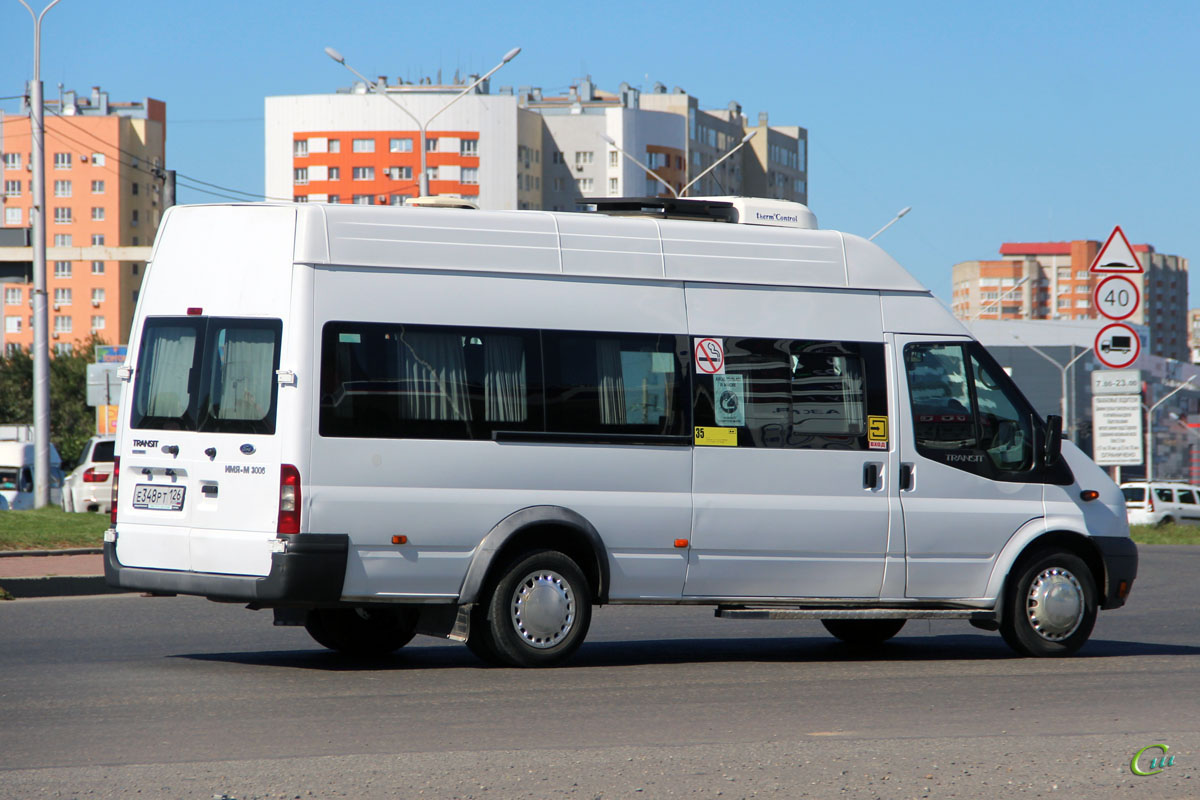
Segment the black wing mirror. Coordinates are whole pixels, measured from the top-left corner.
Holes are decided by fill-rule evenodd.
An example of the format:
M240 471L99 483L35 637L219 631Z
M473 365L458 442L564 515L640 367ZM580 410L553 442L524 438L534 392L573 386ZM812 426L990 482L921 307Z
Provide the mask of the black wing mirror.
M1045 466L1051 467L1058 463L1061 457L1062 431L1062 417L1057 415L1048 415L1046 420L1044 444L1042 454L1042 461Z

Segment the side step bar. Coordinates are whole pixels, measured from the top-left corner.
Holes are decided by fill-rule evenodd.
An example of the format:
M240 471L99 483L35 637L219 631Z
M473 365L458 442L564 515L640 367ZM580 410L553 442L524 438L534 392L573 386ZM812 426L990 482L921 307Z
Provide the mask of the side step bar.
M995 611L983 609L933 609L911 608L806 608L718 606L713 616L730 619L782 620L819 619L963 619L982 622L993 622L996 618Z

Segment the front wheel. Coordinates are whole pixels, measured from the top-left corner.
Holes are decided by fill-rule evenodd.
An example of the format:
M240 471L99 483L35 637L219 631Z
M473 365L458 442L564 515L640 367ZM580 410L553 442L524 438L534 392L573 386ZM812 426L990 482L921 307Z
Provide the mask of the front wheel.
M411 609L341 608L318 608L308 612L305 623L305 628L313 639L325 647L348 655L377 657L389 654L407 644L416 634L417 613Z
M822 619L821 622L827 631L839 639L853 646L866 646L877 645L895 636L906 623L906 619Z
M1081 558L1069 553L1053 552L1036 555L1015 573L1006 593L1005 606L1000 629L1005 642L1021 655L1040 657L1066 656L1075 653L1087 641L1094 626L1098 609L1095 583L1091 571Z
M486 660L513 666L531 667L556 665L570 657L582 643L590 624L591 608L590 587L581 570L571 558L555 550L538 550L518 556L503 569L488 599L486 613L471 630L471 649Z

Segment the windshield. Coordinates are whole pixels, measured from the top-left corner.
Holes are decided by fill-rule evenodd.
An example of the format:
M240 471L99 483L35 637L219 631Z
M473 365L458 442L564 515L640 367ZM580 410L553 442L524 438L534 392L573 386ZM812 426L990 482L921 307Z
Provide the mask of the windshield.
M138 359L131 423L132 428L237 433L275 433L276 371L279 363L281 320L193 317L151 318L145 322Z

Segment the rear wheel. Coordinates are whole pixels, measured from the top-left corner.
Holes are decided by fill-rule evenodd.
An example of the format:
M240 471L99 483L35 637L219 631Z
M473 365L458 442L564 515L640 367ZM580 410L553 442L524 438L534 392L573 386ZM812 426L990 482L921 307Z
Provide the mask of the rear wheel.
M1174 524L1174 518L1170 515L1166 515L1158 522L1159 527Z
M1006 604L1000 629L1007 644L1022 655L1039 657L1072 655L1089 639L1097 614L1097 594L1092 573L1082 559L1070 553L1050 552L1035 555L1015 572L1006 592Z
M906 619L823 619L821 621L827 631L842 641L855 646L867 646L880 644L896 635L906 623Z
M590 623L591 609L590 588L581 570L571 558L554 550L540 550L519 555L503 569L472 631L468 644L475 653L489 662L524 667L557 665L571 656L582 643Z
M415 635L417 613L411 609L326 608L309 610L304 626L314 640L325 647L343 653L360 656L380 656L389 654L407 644Z

